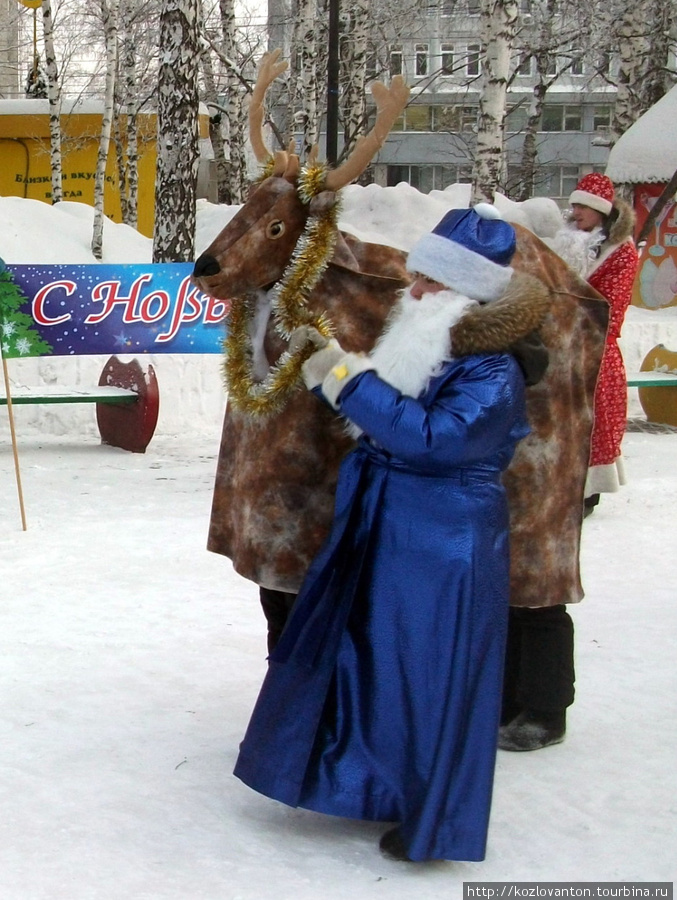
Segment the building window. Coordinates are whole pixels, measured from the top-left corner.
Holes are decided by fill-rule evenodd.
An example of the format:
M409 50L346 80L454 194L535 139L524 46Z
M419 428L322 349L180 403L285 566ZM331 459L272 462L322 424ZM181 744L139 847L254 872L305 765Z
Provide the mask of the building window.
M365 65L365 74L367 81L371 81L375 79L377 75L378 57L376 49L373 43L369 42L367 46L367 49Z
M528 117L528 109L526 105L521 104L508 111L506 119L506 131L509 133L520 133L526 129Z
M612 109L611 105L599 105L594 107L593 112L593 131L608 131L611 125Z
M454 44L443 43L441 46L441 73L444 75L452 75L454 68Z
M417 186L412 181L411 169L417 167L411 167L407 165L387 165L387 186L391 187L403 182L410 184L415 187Z
M555 105L544 105L542 114L541 131L546 132L569 132L582 130L582 108L579 106Z
M474 106L462 106L436 106L432 108L433 112L433 131L445 131L455 133L465 132L466 133L474 131L477 121L478 107Z
M429 49L427 44L417 44L415 48L415 75L419 77L428 75L428 55Z
M564 131L569 132L578 131L582 131L582 107L578 106L564 106Z
M581 176L580 167L571 165L569 166L556 166L539 168L535 176L534 185L534 196L549 197L555 200L562 208L568 204L568 199L571 193L575 188Z
M387 165L387 186L394 186L401 182L405 182L424 193L428 193L432 190L443 190L450 185L461 182L466 183L471 182L472 170L472 165L455 164L451 165L431 165L427 166L411 165Z
M390 76L403 75L403 56L401 47L391 49L389 62L390 66Z
M549 54L547 59L545 71L545 74L549 76L557 75L557 58L554 54Z
M428 132L432 130L432 107L426 106L411 105L405 109L403 113L398 119L393 126L393 131L422 132Z
M607 52L603 52L597 57L596 66L597 70L600 75L608 75L610 71L610 54Z
M478 76L480 73L480 44L470 44L467 48L467 52L466 71L468 76Z
M574 75L579 76L583 74L583 61L582 54L578 54L573 50L571 54L572 58L572 62L570 70L571 74Z
M467 6L468 14L472 16L480 15L480 0L467 0Z
M579 166L562 166L560 170L560 184L561 196L568 202L569 195L575 190L580 177Z
M520 76L530 76L532 73L532 56L528 53L522 53L515 73Z
M432 130L432 108L429 106L418 106L412 105L405 110L405 123L407 131L413 131L424 132Z

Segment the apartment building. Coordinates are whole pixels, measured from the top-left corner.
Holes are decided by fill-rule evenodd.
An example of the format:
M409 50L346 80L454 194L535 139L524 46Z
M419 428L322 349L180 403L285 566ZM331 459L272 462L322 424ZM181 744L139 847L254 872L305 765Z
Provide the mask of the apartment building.
M374 168L375 181L386 186L405 181L425 192L470 179L478 111L481 72L479 0L428 0L413 34L390 45L390 74L401 73L412 87L412 101L395 127ZM552 197L563 205L581 175L604 170L609 153L607 137L613 111L615 88L603 77L594 75L592 63L568 55L566 59L552 58L553 72L568 68L546 92L537 138L539 171L533 185L533 194ZM521 158L524 128L536 81L534 60L525 54L509 90L506 127L507 193L514 186ZM521 40L528 45L530 17L527 0L523 0L521 11Z

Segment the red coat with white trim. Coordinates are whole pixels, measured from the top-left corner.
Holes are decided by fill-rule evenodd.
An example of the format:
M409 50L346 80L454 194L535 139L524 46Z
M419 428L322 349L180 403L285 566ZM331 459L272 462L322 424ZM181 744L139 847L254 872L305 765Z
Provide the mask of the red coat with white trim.
M626 203L617 200L615 205L619 210L619 216L611 229L608 239L601 245L599 257L593 263L587 274L587 280L609 303L610 315L605 347L596 388L594 425L591 441L590 466L610 465L620 456L622 439L626 428L627 412L627 392L626 373L618 343L626 311L631 301L633 283L638 267L638 255L632 237L634 218L632 210Z

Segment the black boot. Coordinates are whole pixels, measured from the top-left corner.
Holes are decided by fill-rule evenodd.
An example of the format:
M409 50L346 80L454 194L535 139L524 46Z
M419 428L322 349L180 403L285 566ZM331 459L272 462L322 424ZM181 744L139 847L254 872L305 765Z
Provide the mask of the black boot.
M396 827L382 834L379 844L379 847L382 854L388 858L398 861L410 861L402 836L398 827Z
M512 751L529 751L539 749L562 742L566 732L566 711L549 712L530 710L525 710L507 725L500 727L499 732L498 747L503 750Z
M260 601L267 623L267 649L270 654L278 642L290 614L296 598L296 594L260 587L259 592Z
M502 704L501 733L515 722L533 719L536 710L543 721L554 714L563 716L562 722L546 722L556 730L561 726L563 736L565 724L565 710L574 702L574 627L565 605L556 605L551 607L529 608L511 607L510 612Z
M595 508L600 502L600 493L589 495L589 497L584 498L584 508L583 517L585 518L592 514Z

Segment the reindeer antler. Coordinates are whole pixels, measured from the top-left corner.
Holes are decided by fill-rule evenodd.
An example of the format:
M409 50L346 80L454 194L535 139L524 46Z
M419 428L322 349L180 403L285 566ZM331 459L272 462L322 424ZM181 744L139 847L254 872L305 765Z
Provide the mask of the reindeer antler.
M248 115L249 119L250 139L253 151L258 162L264 164L271 158L272 154L265 145L263 137L264 99L269 86L288 66L287 61L277 62L282 52L279 48L263 55L260 62L256 83L251 96Z
M376 82L372 87L372 92L377 108L377 114L374 126L368 134L358 139L350 156L340 167L328 173L325 180L326 189L336 191L355 180L366 168L371 160L383 145L395 122L407 104L410 90L401 75L393 76L389 89L382 82Z

